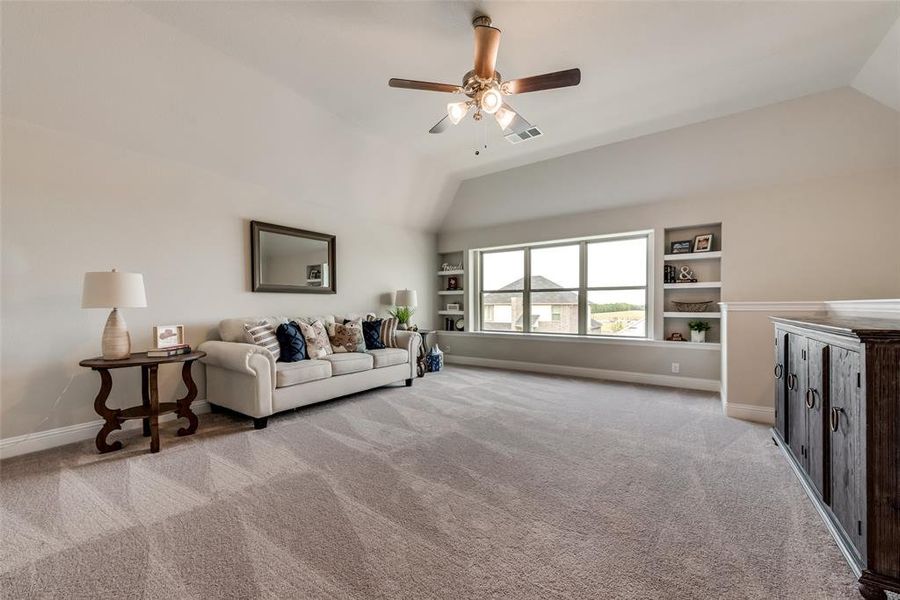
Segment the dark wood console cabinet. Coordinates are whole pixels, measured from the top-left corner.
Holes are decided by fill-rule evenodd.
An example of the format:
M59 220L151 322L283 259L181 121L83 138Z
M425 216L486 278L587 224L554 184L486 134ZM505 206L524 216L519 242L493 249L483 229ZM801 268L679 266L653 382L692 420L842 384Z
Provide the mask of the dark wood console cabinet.
M857 577L861 594L868 599L885 598L884 590L900 593L900 321L845 318L812 318L800 320L773 318L775 329L775 425L772 434Z

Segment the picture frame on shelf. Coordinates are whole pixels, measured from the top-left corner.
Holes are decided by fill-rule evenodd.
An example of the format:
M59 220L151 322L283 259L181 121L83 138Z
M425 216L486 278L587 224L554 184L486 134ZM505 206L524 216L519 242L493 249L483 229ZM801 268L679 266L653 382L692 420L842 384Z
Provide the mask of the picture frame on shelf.
M458 303L448 303L446 306L446 310L451 311L459 311L460 309L460 304Z
M448 276L447 281L447 291L459 289L459 281L458 277L454 276Z
M713 236L712 232L705 234L697 235L694 240L693 247L693 253L709 252L712 250Z
M162 349L177 346L184 344L184 325L159 325L153 327L153 331L154 349Z
M693 244L692 240L684 240L680 241L675 241L671 242L670 249L670 254L687 254L692 253L693 249Z

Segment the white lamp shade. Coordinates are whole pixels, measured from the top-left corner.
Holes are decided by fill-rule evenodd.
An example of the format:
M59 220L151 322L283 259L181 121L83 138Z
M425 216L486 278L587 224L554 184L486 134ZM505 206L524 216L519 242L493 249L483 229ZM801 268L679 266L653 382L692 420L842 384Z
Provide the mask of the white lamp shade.
M82 308L141 308L147 306L145 291L142 274L112 271L108 272L86 272L84 278Z
M395 303L396 306L417 307L417 298L416 291L404 289L404 290L396 290Z

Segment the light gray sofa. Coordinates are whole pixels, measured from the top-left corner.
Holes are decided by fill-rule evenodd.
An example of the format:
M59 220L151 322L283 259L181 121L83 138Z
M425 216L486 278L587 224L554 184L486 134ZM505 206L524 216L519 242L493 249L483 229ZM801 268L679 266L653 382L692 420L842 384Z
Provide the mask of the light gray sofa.
M273 354L263 347L246 342L244 324L266 320L272 323L279 323L298 318L272 317L223 319L219 325L220 341L205 341L198 348L208 354L202 361L206 365L207 397L210 405L223 407L253 417L256 429L264 428L270 415L283 411L402 381L411 386L416 374L416 365L420 336L417 332L397 331L397 342L400 347L368 351L364 353L346 353L332 354L323 359L313 359L290 363L275 361ZM335 317L328 315L303 318L307 320L317 319L334 323Z

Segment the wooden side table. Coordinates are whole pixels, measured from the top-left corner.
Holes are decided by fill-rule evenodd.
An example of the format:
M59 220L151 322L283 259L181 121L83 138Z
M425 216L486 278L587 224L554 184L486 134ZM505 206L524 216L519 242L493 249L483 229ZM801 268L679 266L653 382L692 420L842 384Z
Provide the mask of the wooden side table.
M433 333L433 330L429 330L419 329L418 332L422 338L419 347L417 359L417 374L419 378L424 377L427 370L425 359L427 352L427 339L429 334Z
M188 425L177 430L178 436L191 435L196 431L199 423L197 416L190 410L190 405L197 395L197 387L192 378L191 369L193 362L207 355L203 351L195 351L190 353L172 357L156 358L148 357L146 353L133 353L129 358L118 360L107 360L100 357L83 360L78 365L97 371L101 378L101 387L94 403L94 409L106 421L96 437L96 445L100 453L104 453L121 449L123 444L120 440L108 445L106 440L109 434L116 429L121 429L122 422L132 419L143 419L143 435L151 438L150 453L159 452L158 417L175 411L179 417L188 419ZM112 388L112 379L109 370L129 367L140 367L142 372L142 404L124 409L113 409L106 406L106 401ZM159 402L157 377L159 365L169 363L183 363L182 378L187 388L187 394L175 402Z

